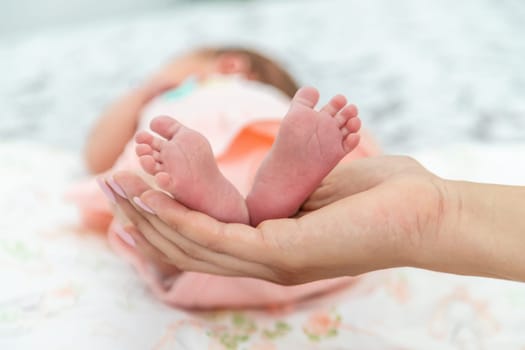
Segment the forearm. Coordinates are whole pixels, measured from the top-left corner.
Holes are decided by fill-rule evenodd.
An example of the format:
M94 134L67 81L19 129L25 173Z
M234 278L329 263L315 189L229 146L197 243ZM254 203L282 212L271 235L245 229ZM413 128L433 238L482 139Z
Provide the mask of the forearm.
M483 276L525 281L525 256L523 252L525 247L525 187L496 185L454 181L446 181L447 192L445 196L447 202L440 231L435 237L430 236L426 245L423 246L421 259L418 263L419 267L459 274Z
M85 159L88 170L93 173L100 173L110 168L122 152L127 142L132 138L135 133L140 112L146 102L152 98L151 94L145 89L136 89L126 95L110 106L107 110L100 118L88 137L85 149Z

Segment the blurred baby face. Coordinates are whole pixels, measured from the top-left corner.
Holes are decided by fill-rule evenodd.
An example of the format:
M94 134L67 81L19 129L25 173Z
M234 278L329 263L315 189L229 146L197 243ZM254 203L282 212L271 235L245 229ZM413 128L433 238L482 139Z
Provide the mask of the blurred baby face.
M193 76L200 78L204 78L210 74L214 73L215 68L214 59L203 55L195 54L190 54L177 59L173 64L174 68L176 68L180 75L188 77Z
M216 74L230 75L229 74L243 75L247 78L250 78L250 64L247 58L238 54L224 54L217 56L211 56L197 53L195 54L190 54L177 59L174 63L180 73L186 75L187 77L192 76L196 77L199 79L205 79L211 75Z

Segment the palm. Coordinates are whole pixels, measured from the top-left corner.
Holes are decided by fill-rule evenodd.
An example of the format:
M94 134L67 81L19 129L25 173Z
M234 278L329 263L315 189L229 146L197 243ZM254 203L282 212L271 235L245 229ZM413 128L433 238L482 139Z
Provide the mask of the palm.
M419 244L418 238L438 226L442 196L439 179L427 171L414 160L404 157L378 157L355 161L338 167L324 180L322 185L311 195L296 218L263 221L257 228L239 224L224 224L202 213L186 209L164 193L156 191L144 191L145 184L131 173L116 175L115 179L125 188L130 198L138 196L155 207L157 216L148 214L128 202L119 199L119 204L140 232L142 239L157 256L184 270L212 273L233 276L247 276L260 278L284 284L294 284L343 275L353 275L384 268L409 264L407 252ZM407 247L407 242L413 246Z

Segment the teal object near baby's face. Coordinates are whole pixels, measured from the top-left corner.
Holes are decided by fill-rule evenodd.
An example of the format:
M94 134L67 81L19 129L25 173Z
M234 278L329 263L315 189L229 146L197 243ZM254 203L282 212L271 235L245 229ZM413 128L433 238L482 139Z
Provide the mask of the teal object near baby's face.
M198 81L196 77L189 77L180 85L177 88L167 91L160 97L166 100L174 100L179 99L192 93L198 86Z

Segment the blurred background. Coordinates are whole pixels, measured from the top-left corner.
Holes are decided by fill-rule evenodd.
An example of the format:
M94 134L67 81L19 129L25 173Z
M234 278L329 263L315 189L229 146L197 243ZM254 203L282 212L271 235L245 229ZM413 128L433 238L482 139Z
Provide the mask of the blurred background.
M525 3L519 0L469 0L463 1L397 0L309 0L184 1L180 0L108 0L103 2L82 0L1 0L0 5L0 141L23 139L80 152L89 128L108 103L138 84L170 57L196 46L227 44L243 45L260 50L282 62L302 84L314 85L320 89L323 102L332 94L342 92L358 105L364 123L387 152L410 152L452 144L476 142L492 143L525 142Z

